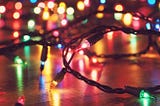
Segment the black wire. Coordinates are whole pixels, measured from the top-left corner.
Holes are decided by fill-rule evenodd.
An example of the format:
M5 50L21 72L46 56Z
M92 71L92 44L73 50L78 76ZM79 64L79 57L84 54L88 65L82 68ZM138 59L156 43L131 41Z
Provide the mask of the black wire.
M69 49L71 49L71 46L75 44L73 43L76 43L76 41L79 41L79 38L81 42L82 40L96 32L97 31L93 32L95 31L88 31L90 32L85 35L78 37L73 40L70 41L63 50L62 56L63 60L64 67L66 68L67 72L71 74L77 78L78 79L83 81L88 84L92 86L94 86L103 91L107 93L113 93L122 94L127 93L138 97L141 90L147 90L149 92L153 93L157 91L158 90L160 90L160 85L158 85L154 87L141 88L137 87L126 86L123 88L113 88L107 85L103 85L97 82L87 78L79 73L78 71L72 69L70 65L71 61L71 59L72 61L74 56L76 52L76 51L74 51L75 53L72 54L68 62L67 60L66 60ZM131 28L123 28L112 26L105 26L108 31L106 32L115 31L119 31L119 30L128 34L132 33L141 34L146 34L146 31L148 35L148 39L154 34L159 35L160 33L160 32L153 31L141 30L135 30ZM148 45L147 48L143 51L137 54L128 54L124 55L124 54L115 55L114 56L121 57L122 56L136 56L141 54L142 53L146 53L146 50L150 49ZM112 54L108 56L113 56ZM103 30L101 30L103 33L104 28ZM93 29L91 30L95 30L97 29ZM95 27L98 28L100 27Z

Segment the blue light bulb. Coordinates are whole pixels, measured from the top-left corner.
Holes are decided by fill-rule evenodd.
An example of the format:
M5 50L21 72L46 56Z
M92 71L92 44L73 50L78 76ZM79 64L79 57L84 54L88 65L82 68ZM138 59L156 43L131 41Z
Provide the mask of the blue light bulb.
M36 3L38 1L36 0L30 0L31 3Z

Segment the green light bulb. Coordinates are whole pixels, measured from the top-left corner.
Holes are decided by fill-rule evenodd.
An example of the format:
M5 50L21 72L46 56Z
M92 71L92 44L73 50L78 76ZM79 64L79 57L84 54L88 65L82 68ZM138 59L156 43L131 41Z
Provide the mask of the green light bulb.
M144 91L145 90L142 90L139 95L140 98L151 98L150 94L149 93Z
M23 41L27 41L30 40L30 36L28 35L24 35L23 37Z
M17 64L22 64L23 63L22 59L18 56L17 55L14 59L14 62Z

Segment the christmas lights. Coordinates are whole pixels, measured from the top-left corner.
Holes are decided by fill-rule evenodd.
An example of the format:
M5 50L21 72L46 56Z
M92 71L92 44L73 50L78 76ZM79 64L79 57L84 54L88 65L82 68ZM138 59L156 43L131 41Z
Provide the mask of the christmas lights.
M95 86L101 90L108 93L115 93L120 94L127 93L133 95L137 97L151 97L143 91L146 90L151 93L153 93L160 89L159 86L152 87L146 88L142 88L126 86L123 88L113 88L109 86L105 85L103 85L97 82L87 78L79 73L79 72L73 69L72 68L70 65L71 61L73 60L74 56L79 50L75 49L76 48L72 45L76 45L73 43L78 43L76 42L80 41L77 46L79 49L79 45L83 45L80 43L82 42L86 39L87 42L89 46L82 46L82 49L85 49L99 41L99 40L103 38L103 34L114 31L119 31L119 30L124 32L128 34L147 34L150 40L150 38L152 35L152 34L156 35L160 35L160 32L149 30L135 30L131 28L124 28L113 26L101 26L98 28L99 27L94 28L87 33L83 34L80 36L72 40L64 47L62 56L63 58L63 62L66 72L70 73L71 74L76 77L76 78L81 80L85 82L90 85ZM146 53L146 50L137 54L117 55L111 55L115 57L128 56L136 56L141 54ZM74 47L75 52L71 54L70 58L68 60L67 56L69 49ZM92 53L87 53L90 54L92 55ZM150 41L149 43L151 43Z
M152 35L160 35L159 29L158 31L153 31L152 29L148 30L141 29L139 30L135 30L131 28L113 26L109 26L103 25L95 28L80 36L76 37L68 42L65 42L65 46L63 50L63 55L62 53L64 67L57 75L51 83L51 88L54 88L57 84L63 80L64 76L67 72L71 74L77 78L84 81L85 82L90 85L95 86L101 90L108 93L116 93L120 94L127 93L138 97L140 94L140 97L151 97L143 91L147 89L149 92L153 93L158 89L160 89L158 85L152 88L146 88L140 89L136 87L125 86L124 88L113 88L109 86L105 85L103 85L95 81L89 79L80 74L78 71L74 70L70 66L70 64L76 52L79 52L79 50L88 48L93 45L101 39L102 39L104 34L109 32L116 31L121 31L128 34L143 34L149 37L147 38L150 39ZM41 38L39 41L33 41L31 40L3 48L0 48L0 53L3 54L9 51L10 50L12 51L26 45L31 45L40 44L44 47L42 48L41 61L41 67L40 65L41 72L44 68L45 62L47 58L47 56L48 46L52 46L56 44L50 40L49 42L47 38L54 38L49 36L47 36L51 33L56 30L64 32L64 31L73 26L81 22L98 13L107 13L111 14L114 13L118 13L129 14L131 17L134 16L146 21L152 23L152 19L149 17L144 16L144 15L139 12L122 11L109 9L104 8L102 11L95 11L91 13L81 17L77 18L73 21L62 27L53 29L42 34L46 37ZM148 48L147 49L141 52L134 54L115 54L106 56L102 55L100 56L101 58L108 57L115 57L132 56L136 56L145 53ZM45 8L43 12L43 19L46 20L50 17L49 16L48 8ZM69 49L73 49L74 53L72 54L71 55L69 59L67 59L67 55L69 51ZM82 3L78 5L82 5L83 8L78 7L81 11L85 8L83 3ZM102 1L101 4L105 3L105 0L104 1L100 0ZM60 11L60 15L62 13L65 11ZM85 40L86 45L83 45L83 44ZM81 49L77 49L77 47L81 47ZM160 51L157 47L157 49L160 54ZM94 55L92 53L87 53ZM149 41L150 45L151 41ZM157 45L158 44L154 45L157 46Z

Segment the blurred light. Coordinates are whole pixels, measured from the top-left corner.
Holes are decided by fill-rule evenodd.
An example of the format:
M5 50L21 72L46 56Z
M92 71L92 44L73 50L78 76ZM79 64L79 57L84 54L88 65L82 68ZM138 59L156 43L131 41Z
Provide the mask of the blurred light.
M27 23L28 28L30 31L34 31L35 29L35 21L32 19L30 19Z
M43 20L48 20L50 16L49 12L47 11L49 10L44 10L43 15L42 16Z
M102 13L98 13L97 12L96 17L100 19L104 17L104 14Z
M116 4L114 8L115 10L116 11L123 11L124 8L123 7L121 4L117 4L117 6Z
M58 15L59 14L52 14L50 19L52 20L50 21L57 22L59 18Z
M86 40L83 40L80 45L80 46L78 50L84 49L90 47L90 43Z
M121 13L114 13L114 19L117 20L122 20L123 14Z
M22 94L23 88L24 87L23 84L23 65L21 64L17 64L16 67L16 72L17 82L18 94ZM16 101L19 102L19 101L20 100ZM22 101L22 103L23 103L23 102Z
M132 24L133 28L136 30L140 29L140 21L136 19L137 20L133 19Z
M57 48L61 49L62 47L63 49L63 45L61 44L57 44Z
M129 26L132 22L132 14L130 13L126 13L123 18L123 23L127 26Z
M85 7L84 2L82 1L78 1L77 4L77 9L81 11L83 11Z
M135 34L129 34L131 35L130 42L130 52L133 53L137 52L137 38Z
M14 12L13 15L14 20L15 19L19 19L20 17L20 13L18 12Z
M150 5L155 5L156 1L157 0L147 0L147 3Z
M59 7L64 7L62 8L66 9L66 3L64 2L60 2L59 5Z
M36 3L38 1L36 0L30 0L31 3Z
M156 31L160 31L160 24L155 24L155 29Z
M10 0L10 1L7 2L6 6L7 10L8 8L9 10L14 8L14 2Z
M151 30L151 24L150 23L146 23L146 28L147 30Z
M133 38L137 36L136 34L131 34L129 35Z
M104 13L98 13L97 12L96 17L100 19L104 17ZM104 9L104 5L100 5L98 8L98 11L103 11Z
M140 101L141 106L151 106L151 99L141 98Z
M24 96L20 96L17 101L17 102L23 106L25 101L25 97Z
M102 4L105 4L106 2L106 0L100 0L101 5Z
M28 45L29 46L25 46L24 49L25 60L29 61L31 57L30 54L30 48L32 48ZM26 63L27 65L27 62Z
M12 26L14 30L19 30L21 27L21 21L20 20L16 20L12 22L13 26Z
M78 59L78 67L80 71L84 71L85 65L86 65L84 59L80 58L82 59Z
M35 7L34 10L35 15L36 14L40 14L41 10L41 8L39 7Z
M1 19L0 20L0 28L4 27L5 25L5 21Z
M82 24L86 24L88 21L88 19L86 19L82 21Z
M14 63L18 64L22 64L23 63L22 59L18 56L17 55L14 59Z
M47 4L48 8L52 9L54 6L54 2L53 1L49 1Z
M156 31L160 31L160 19L156 19L155 25L155 29Z
M44 2L40 2L39 4L38 2L38 7L43 8L45 8L45 3Z
M22 3L20 2L16 2L15 5L15 9L19 10L22 9Z
M92 79L93 80L97 81L98 77L98 73L96 69L92 69L91 75Z
M13 33L13 37L16 38L18 38L20 34L19 33L18 31L14 31Z
M67 20L71 21L74 20L74 15L68 15L67 13Z
M63 7L58 7L57 12L60 14L64 14L65 12L65 8Z
M104 36L106 36L108 40L114 39L113 38L113 32L109 32Z
M66 26L67 24L67 20L65 19L64 18L61 22L62 27L63 26Z
M82 50L81 49L78 53L81 55L84 55L84 51Z
M30 40L30 36L28 35L24 35L23 37L23 41L29 41Z
M58 37L59 35L59 31L53 31L53 36Z
M68 15L73 15L74 13L74 8L72 7L68 7L66 11Z
M0 13L4 13L6 10L5 6L0 6Z
M84 0L84 3L86 7L89 7L90 5L90 0Z
M92 59L91 57L92 63L97 63L98 62L96 57L92 57Z
M99 5L98 10L99 11L103 11L104 9L104 5Z
M53 101L55 102L51 102L51 104L49 105L56 106L61 106L61 93L57 90L53 89L55 90L51 90L50 94L51 92L51 96L49 96L51 101Z

